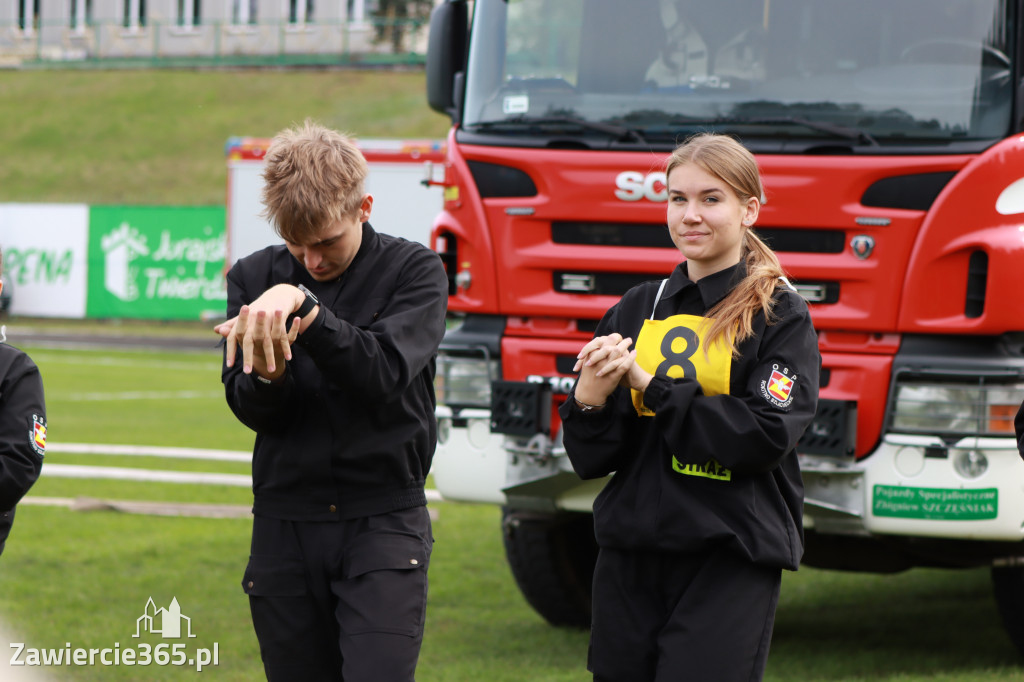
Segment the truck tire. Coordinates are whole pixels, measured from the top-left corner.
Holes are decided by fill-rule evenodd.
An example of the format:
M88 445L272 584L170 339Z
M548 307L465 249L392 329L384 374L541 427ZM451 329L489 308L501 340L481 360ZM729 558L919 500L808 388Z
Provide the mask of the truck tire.
M554 626L588 628L590 624L593 571L597 554L597 546L593 530L593 515L583 513L548 513L511 509L503 506L502 525L505 551L513 575L520 590L532 608Z
M1021 655L1024 656L1024 566L995 566L991 569L994 597L1004 628Z

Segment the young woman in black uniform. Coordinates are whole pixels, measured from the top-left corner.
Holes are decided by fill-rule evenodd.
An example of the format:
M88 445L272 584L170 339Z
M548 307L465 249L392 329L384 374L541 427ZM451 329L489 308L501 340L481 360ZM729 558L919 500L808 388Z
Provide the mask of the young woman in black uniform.
M820 364L817 340L805 301L790 287L773 252L751 230L764 199L756 159L730 137L703 133L678 147L667 162L668 226L672 240L685 259L666 279L636 286L605 314L594 337L579 353L577 386L561 410L566 451L577 473L586 479L614 474L594 504L595 530L600 550L594 577L593 616L589 665L596 681L761 680L766 663L783 569L796 570L802 554L802 484L794 447L816 412Z

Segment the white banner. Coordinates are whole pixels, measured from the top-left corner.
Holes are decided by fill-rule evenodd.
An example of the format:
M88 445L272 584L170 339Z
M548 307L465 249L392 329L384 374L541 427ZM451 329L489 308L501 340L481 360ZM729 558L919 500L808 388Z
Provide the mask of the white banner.
M3 251L3 272L5 285L12 297L10 313L14 315L44 317L81 318L85 316L87 269L87 247L89 207L83 204L0 204L0 245Z

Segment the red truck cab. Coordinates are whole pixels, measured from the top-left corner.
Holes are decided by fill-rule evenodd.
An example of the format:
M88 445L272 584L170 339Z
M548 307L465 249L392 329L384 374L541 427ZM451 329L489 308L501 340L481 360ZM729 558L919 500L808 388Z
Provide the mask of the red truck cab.
M688 135L709 130L734 135L756 155L767 189L757 227L810 305L823 359L819 412L799 445L805 492L806 565L886 573L916 566L992 567L997 601L1014 643L1024 650L1024 467L1013 436L1013 417L1024 398L1024 167L1021 0L869 0L865 4L831 0L566 0L562 2L475 0L472 20L463 0L450 0L434 10L428 54L428 100L452 119L445 163L445 204L433 227L432 242L445 261L450 283L449 309L458 317L442 348L438 372L440 444L434 476L445 497L503 505L505 544L512 570L528 601L553 624L586 624L594 554L589 509L602 484L577 479L561 450L556 408L572 386L574 357L606 310L635 283L665 277L680 260L665 228L665 158Z

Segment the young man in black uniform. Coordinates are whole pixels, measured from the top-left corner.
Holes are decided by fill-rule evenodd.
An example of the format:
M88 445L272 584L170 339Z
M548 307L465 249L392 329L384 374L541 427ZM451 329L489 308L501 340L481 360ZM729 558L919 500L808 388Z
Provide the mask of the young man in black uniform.
M413 681L425 619L428 562L433 542L423 486L436 445L433 383L436 351L444 333L448 282L439 257L423 245L376 232L368 223L373 201L364 191L367 163L350 139L308 121L275 137L266 155L265 214L285 241L239 260L228 273L228 321L216 329L227 339L222 376L230 409L257 434L253 459L254 519L251 554L243 580L268 680Z
M42 466L46 442L46 413L42 379L37 366L24 352L8 345L0 338L0 554L2 554L14 520L16 505L38 478ZM0 327L0 336L4 336L4 331Z

